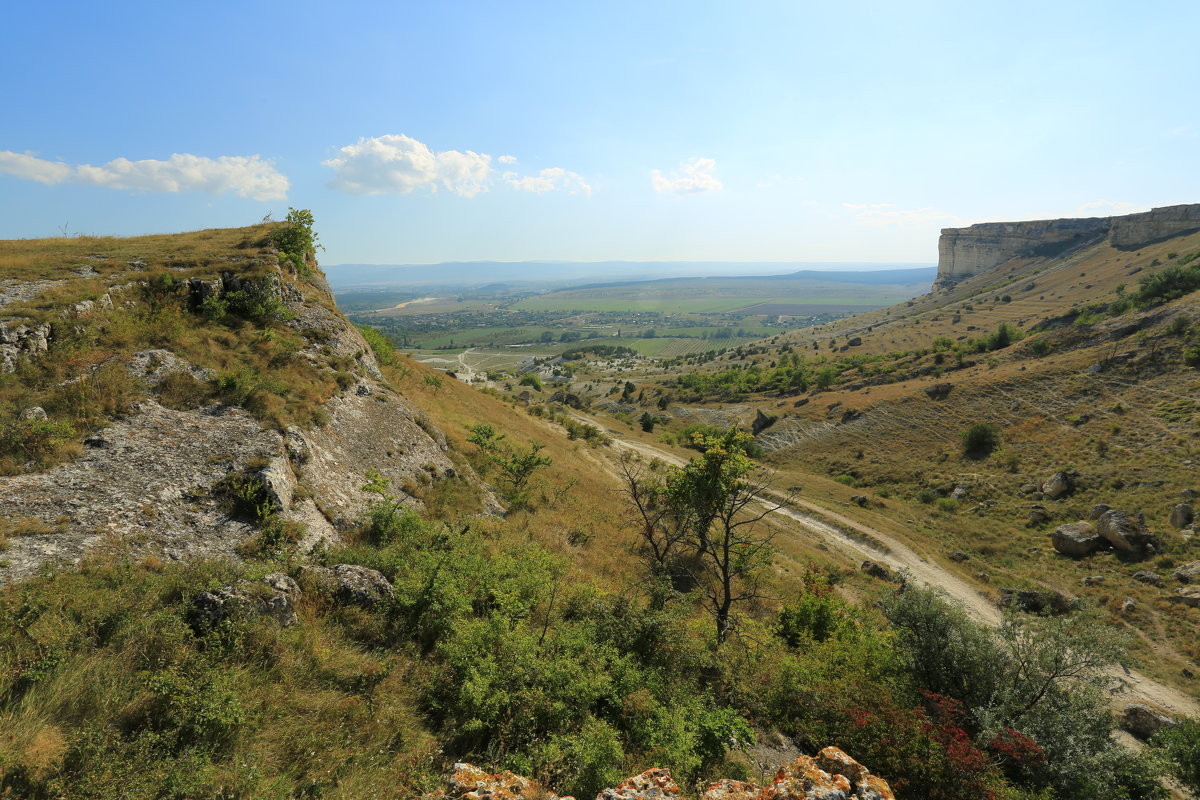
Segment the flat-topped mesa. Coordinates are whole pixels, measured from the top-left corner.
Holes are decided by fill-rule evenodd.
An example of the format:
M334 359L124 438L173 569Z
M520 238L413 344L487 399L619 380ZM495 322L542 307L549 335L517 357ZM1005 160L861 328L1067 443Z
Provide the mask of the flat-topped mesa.
M942 229L939 245L938 284L944 286L983 272L1013 258L1054 256L1107 239L1114 247L1129 249L1200 230L1200 203L1157 208L1147 212L1121 216L975 224L969 227Z

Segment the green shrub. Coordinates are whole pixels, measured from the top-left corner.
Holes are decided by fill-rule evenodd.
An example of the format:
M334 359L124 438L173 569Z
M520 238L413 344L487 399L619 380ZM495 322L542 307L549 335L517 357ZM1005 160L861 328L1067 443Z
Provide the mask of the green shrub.
M394 367L398 365L395 342L377 328L362 323L355 326L360 332L380 364Z
M1164 729L1152 738L1152 745L1162 758L1173 777L1194 793L1200 793L1200 719L1188 718L1179 721L1176 726Z
M1000 443L1000 429L993 424L985 422L976 422L961 434L964 454L971 457L987 457Z

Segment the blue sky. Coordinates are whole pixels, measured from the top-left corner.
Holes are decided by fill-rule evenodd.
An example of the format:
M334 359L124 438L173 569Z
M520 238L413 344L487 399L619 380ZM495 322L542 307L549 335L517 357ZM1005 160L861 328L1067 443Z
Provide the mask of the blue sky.
M330 264L549 259L588 260L935 261L938 228L981 221L1122 213L1200 200L1200 71L1194 54L1200 3L1182 2L640 2L160 2L8 4L0 65L0 239L61 233L133 234L248 224L293 206L313 209Z

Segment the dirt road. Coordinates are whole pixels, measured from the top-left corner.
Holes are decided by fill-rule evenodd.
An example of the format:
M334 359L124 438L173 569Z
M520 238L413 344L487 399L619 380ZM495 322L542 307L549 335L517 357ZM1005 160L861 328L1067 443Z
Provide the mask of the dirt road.
M967 582L934 563L929 562L891 535L870 527L830 509L808 501L793 499L787 507L780 507L774 512L791 520L806 533L817 537L854 560L870 560L883 564L892 570L905 571L921 583L939 588L978 621L993 627L1000 624L1002 617L994 602ZM1126 683L1125 689L1114 698L1114 707L1119 710L1131 700L1144 700L1159 705L1177 715L1196 716L1200 711L1200 705L1195 697L1136 672L1117 669L1112 673ZM683 458L645 443L620 439L618 433L609 429L615 447L648 458L656 458L676 466L684 464ZM1129 746L1137 746L1132 737L1122 737ZM596 421L579 416L579 421L596 425Z

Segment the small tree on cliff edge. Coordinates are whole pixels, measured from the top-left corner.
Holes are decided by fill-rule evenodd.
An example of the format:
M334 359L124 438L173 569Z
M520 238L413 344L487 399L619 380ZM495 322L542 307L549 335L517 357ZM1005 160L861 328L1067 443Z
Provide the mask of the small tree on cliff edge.
M752 440L749 435L733 428L718 435L697 434L692 438L703 454L683 467L671 470L661 483L647 483L641 475L626 471L626 494L635 508L652 569L686 569L703 595L705 605L714 620L717 645L723 643L734 628L736 607L761 596L761 576L773 558L772 534L761 534L756 523L783 504L766 503L761 499L770 484L765 475L745 453ZM682 550L695 557L688 559L667 559Z

